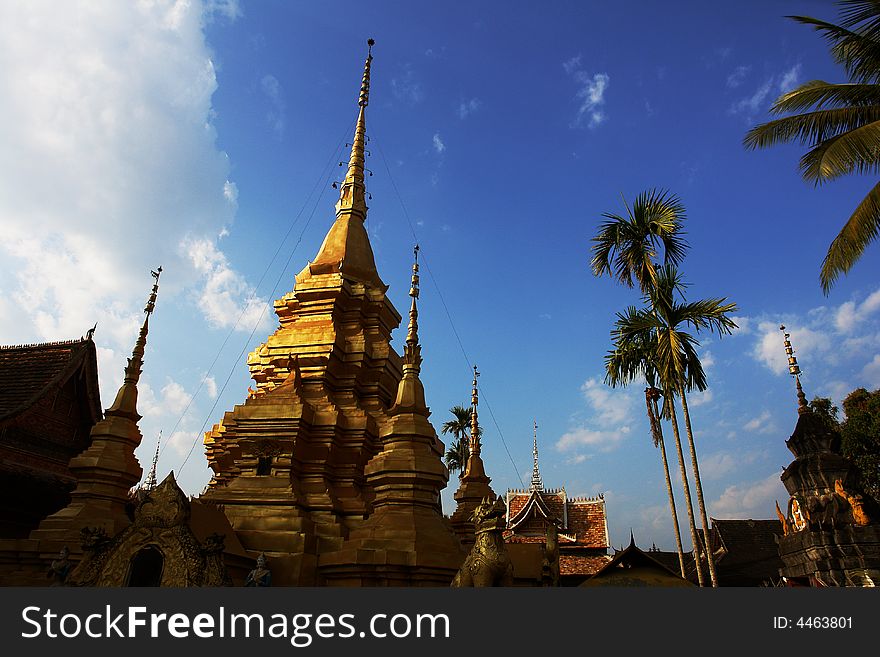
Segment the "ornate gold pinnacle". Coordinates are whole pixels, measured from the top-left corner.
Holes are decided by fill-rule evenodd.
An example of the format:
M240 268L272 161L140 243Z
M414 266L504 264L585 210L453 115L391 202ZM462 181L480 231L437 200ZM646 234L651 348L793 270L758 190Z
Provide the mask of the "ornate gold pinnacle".
M473 366L474 374L472 388L472 403L471 426L471 432L469 449L471 454L475 456L480 456L481 444L479 435L478 414L478 396L477 379L480 375L476 365Z
M533 460L533 472L530 486L530 490L535 491L543 492L543 484L539 469L538 457L537 434L538 425L535 419L534 424Z
M106 415L116 415L126 417L135 421L139 420L141 416L137 413L136 405L137 401L137 385L141 371L149 325L149 319L154 309L157 298L159 277L162 271L162 266L155 271L150 271L155 281L144 310L145 317L131 356L125 369L124 380L112 406L106 410Z
M801 371L794 353L795 352L790 341L790 334L785 331L785 326L780 324L780 329L783 333L785 350L788 357L789 372L795 378L798 402L798 413L802 414L809 411L805 396L799 378Z

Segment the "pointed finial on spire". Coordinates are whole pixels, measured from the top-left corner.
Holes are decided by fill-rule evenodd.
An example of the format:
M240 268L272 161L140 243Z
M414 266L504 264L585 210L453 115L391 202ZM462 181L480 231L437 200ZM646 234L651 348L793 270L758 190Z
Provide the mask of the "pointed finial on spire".
M157 297L159 277L162 271L162 266L155 271L150 271L155 281L144 310L145 317L131 356L125 369L124 380L111 407L106 410L105 415L115 415L125 417L137 422L141 417L137 412L137 385L142 367L148 330L149 319L154 309Z
M143 487L146 491L150 491L157 487L157 467L160 451L162 432L160 429L156 449L150 469L145 479Z
M364 182L366 133L365 124L365 108L369 102L370 70L372 58L371 49L375 42L369 38L368 43L368 55L365 62L363 76L358 99L359 112L346 176L340 187L340 196L336 206L337 217L347 212L365 221L367 209L365 201L365 186Z
M790 340L790 333L785 332L785 325L780 325L779 329L783 332L784 338L784 345L786 353L788 357L788 365L790 374L795 378L796 384L798 403L798 414L809 412L809 407L806 401L806 397L803 391L799 378L801 371L796 358L794 355L795 351L792 347Z
M534 424L533 460L533 472L530 487L530 491L534 491L543 492L544 489L541 476L539 471L537 437L537 430L538 426L535 419Z
M472 405L471 422L470 453L479 456L481 450L481 446L479 434L478 413L478 394L477 379L480 375L477 366L473 366L474 373L472 387Z
M404 361L405 365L411 365L417 372L421 363L420 348L418 340L418 317L417 300L419 297L419 271L418 258L419 246L416 244L413 251L414 255L414 261L412 267L411 288L409 294L411 298L411 308L409 314L409 323L407 336L404 351Z

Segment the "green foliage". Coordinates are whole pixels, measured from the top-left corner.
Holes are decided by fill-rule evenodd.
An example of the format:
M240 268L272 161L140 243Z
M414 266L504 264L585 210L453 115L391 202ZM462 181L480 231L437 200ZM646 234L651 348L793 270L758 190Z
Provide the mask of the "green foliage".
M445 463L450 472L464 471L469 457L469 439L468 432L471 426L472 408L460 405L456 405L450 409L453 419L446 422L441 426L441 433L446 434L452 434L454 438L447 449L445 456ZM478 425L477 430L478 436L482 433Z
M838 407L833 404L831 398L823 398L818 396L809 402L809 406L813 413L822 419L828 427L834 431L839 432L840 426L838 415L839 411Z
M846 417L840 428L842 440L841 445L843 454L853 460L860 470L865 491L880 500L880 389L870 392L862 387L851 392L842 403Z
M843 66L849 79L848 83L831 83L820 80L810 81L780 96L769 110L774 114L795 113L751 128L743 140L748 149L764 148L785 142L796 141L810 148L799 161L804 179L817 185L850 173L880 174L880 3L875 0L844 0L839 3L841 23L837 25L811 17L791 16L796 21L812 27L824 36L836 62ZM849 271L870 243L880 235L880 183L861 201L831 244L822 265L820 279L824 293L828 294L836 278Z

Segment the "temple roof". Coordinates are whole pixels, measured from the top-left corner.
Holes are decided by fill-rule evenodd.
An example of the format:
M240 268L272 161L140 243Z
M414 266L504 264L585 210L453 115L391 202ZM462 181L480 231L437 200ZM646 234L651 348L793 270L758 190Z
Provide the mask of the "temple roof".
M604 577L613 578L617 571L631 571L637 573L633 579L644 584L658 584L667 586L674 585L673 582L679 582L683 586L689 585L688 581L681 577L679 573L675 572L636 546L632 539L630 545L623 550L616 553L607 564L598 571L585 585L589 586L594 585ZM633 585L633 583L620 582L620 585ZM657 573L651 577L650 573Z
M95 422L101 418L101 406L98 382L95 344L90 338L66 341L14 346L0 346L0 421L8 420L25 411L46 394L67 382L76 372L82 372L88 393L90 409Z
M776 580L779 576L779 570L783 565L775 537L783 535L783 527L778 519L758 520L720 520L712 518L713 549L722 551L716 560L721 580L734 577L761 580Z
M568 498L564 488L540 491L530 490L509 490L506 495L508 524L504 538L508 542L544 542L543 527L540 532L535 533L534 527L528 527L530 518L538 519L539 523L553 521L559 529L559 546L579 548L608 548L608 542L605 503L603 497L585 498Z

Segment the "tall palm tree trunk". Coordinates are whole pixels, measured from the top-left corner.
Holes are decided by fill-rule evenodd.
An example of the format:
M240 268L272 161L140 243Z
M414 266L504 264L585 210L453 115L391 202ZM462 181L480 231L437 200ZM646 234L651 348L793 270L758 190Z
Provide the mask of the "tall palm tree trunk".
M679 386L679 391L684 417L689 446L697 496L703 530L705 548L712 586L718 587L713 550L710 544L709 528L700 478L696 451L685 393L683 386Z
M653 407L652 428L656 425L656 435L657 445L660 449L673 524L680 566L681 576L686 579L683 549L681 540L680 529L671 481L666 451L662 433L662 428L659 423L659 410L656 398L652 398Z
M700 555L700 543L698 540L690 492L684 458L681 444L679 428L677 420L677 415L674 406L670 402L670 415L679 463L681 476L693 546L693 551L698 581L699 586L704 586L704 578Z

